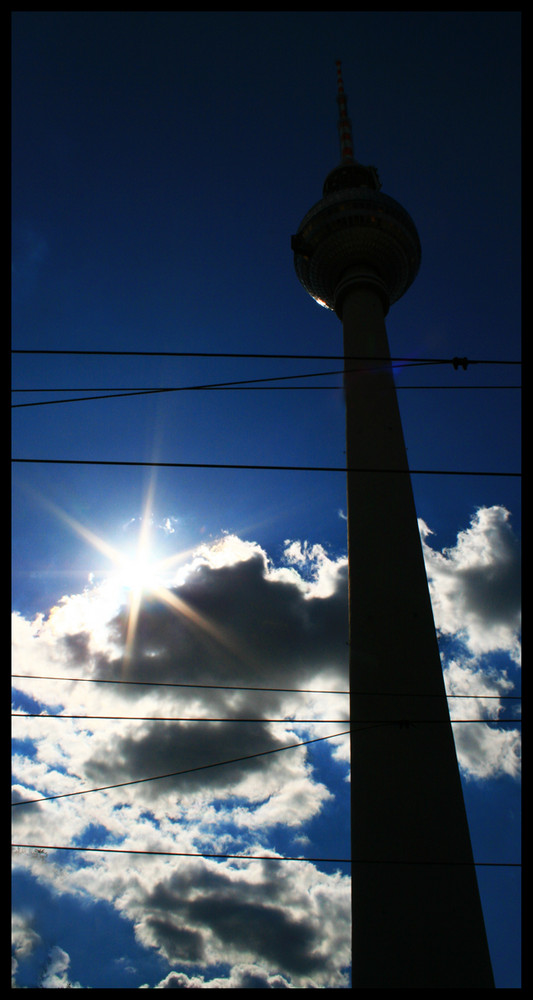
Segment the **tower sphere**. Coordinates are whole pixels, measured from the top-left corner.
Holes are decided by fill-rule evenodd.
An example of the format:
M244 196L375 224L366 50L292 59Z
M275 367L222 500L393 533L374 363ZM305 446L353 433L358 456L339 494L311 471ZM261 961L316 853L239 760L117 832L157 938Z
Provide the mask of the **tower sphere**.
M292 240L296 273L303 286L314 299L341 315L343 291L355 280L374 285L380 293L386 310L406 292L418 273L421 257L420 241L413 221L399 203L379 190L379 183L375 169L354 162L340 165L325 180L323 198L307 212Z
M339 107L339 130L341 162L327 177L323 189L323 198L308 211L292 239L295 266L298 277L304 287L315 300L342 315L343 294L356 282L372 285L381 297L385 311L404 294L418 273L421 257L420 241L414 224L407 212L393 199L381 192L376 167L360 165L354 158L351 125L347 110L347 101L342 79L340 61L337 60L337 100Z

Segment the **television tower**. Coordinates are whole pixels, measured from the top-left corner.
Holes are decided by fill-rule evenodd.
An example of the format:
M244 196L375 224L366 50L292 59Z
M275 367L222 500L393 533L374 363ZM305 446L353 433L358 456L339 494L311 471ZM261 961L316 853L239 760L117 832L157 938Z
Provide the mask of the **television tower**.
M296 272L307 293L336 313L343 325L346 432L350 634L351 790L353 988L493 988L494 984L429 592L384 320L391 305L405 293L417 275L421 257L419 236L409 215L395 200L383 193L376 169L356 161L339 61L337 75L341 163L326 176L322 199L309 210L292 239Z

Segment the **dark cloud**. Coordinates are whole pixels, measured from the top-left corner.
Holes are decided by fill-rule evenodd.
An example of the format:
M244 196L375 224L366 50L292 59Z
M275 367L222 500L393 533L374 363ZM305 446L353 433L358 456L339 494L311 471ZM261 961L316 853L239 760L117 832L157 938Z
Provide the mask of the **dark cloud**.
M286 970L292 974L309 975L324 967L324 956L319 954L320 940L318 928L304 918L296 920L287 909L271 905L258 898L257 902L242 901L234 892L222 895L213 894L208 897L200 897L190 901L186 909L187 915L191 920L209 928L222 944L228 945L244 954L260 955L262 959Z
M184 771L278 749L298 739L277 734L265 721L283 711L284 693L238 690L240 684L246 687L296 688L310 686L319 671L323 680L328 673L333 686L347 687L347 596L344 566L337 574L336 585L328 597L307 597L298 575L284 580L268 574L265 559L259 554L243 561L220 567L200 564L172 594L173 606L161 600L144 601L138 618L133 648L126 665L122 658L112 659L103 654L89 661L93 676L181 684L235 686L236 690L150 689L151 697L164 699L165 715L260 720L211 723L137 722L110 735L84 762L87 779L98 785ZM276 753L151 783L142 790L153 799L169 790L224 789L253 774L271 772L276 768ZM128 625L126 608L110 623L114 641L126 646ZM73 636L67 647L76 660L88 647L83 636ZM143 686L122 686L119 697L143 698L148 690Z
M486 566L480 565L462 569L458 575L458 585L462 591L466 613L472 613L480 619L489 621L492 626L505 625L511 628L518 629L520 625L521 605L520 568L520 555L517 539L505 538L505 550L499 553L499 557L492 565Z
M336 676L347 673L348 618L346 569L339 569L337 588L330 597L307 597L298 583L267 576L261 554L232 565L220 567L200 566L173 592L183 606L182 613L161 601L146 601L141 609L137 625L134 646L128 666L128 680L147 679L188 683L233 683L237 685L297 686L312 678L315 672L328 670ZM101 657L96 665L98 676L123 676L122 659L107 660ZM110 625L114 639L125 645L129 618L125 609Z
M31 813L36 820L42 812L43 806L38 802L31 802L24 805L23 813L19 810L15 810L13 821L15 825L22 817L26 820ZM31 796L26 786L23 791L15 784L12 789L12 803L24 802ZM15 758L13 769L16 774L17 768L17 762ZM41 791L37 792L31 789L31 793L40 795Z
M273 736L266 725L255 723L185 724L161 722L138 724L127 734L112 738L86 763L86 774L91 781L102 783L124 781L198 768L281 748L289 742ZM200 770L147 784L143 789L143 796L153 798L173 790L179 792L199 789L213 793L235 785L241 777L271 769L273 756L269 755Z
M213 944L219 954L226 950L234 962L252 955L254 960L267 968L282 970L292 976L312 977L325 973L334 957L328 954L325 929L314 911L310 899L306 912L302 912L301 901L289 897L302 895L302 888L285 873L268 871L264 878L250 880L198 864L175 874L146 894L139 926L141 938L150 937L171 964L186 958L176 950L193 935L202 935L206 956ZM348 914L344 914L347 930L349 919ZM157 941L152 937L157 929Z
M191 963L204 961L204 953L202 935L198 932L179 926L169 917L165 919L150 916L145 923L147 936L152 938L152 943L167 956L170 962L178 962Z
M91 637L89 632L84 631L73 634L67 634L61 637L61 641L65 648L68 657L71 662L76 665L85 664L90 658L90 649Z

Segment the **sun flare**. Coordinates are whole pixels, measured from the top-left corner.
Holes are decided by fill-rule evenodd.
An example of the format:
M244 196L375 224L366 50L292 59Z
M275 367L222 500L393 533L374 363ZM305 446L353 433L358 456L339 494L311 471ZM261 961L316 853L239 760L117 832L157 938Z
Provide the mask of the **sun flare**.
M141 520L141 528L137 544L134 549L117 550L113 560L114 564L113 574L120 585L131 596L135 595L140 597L163 586L163 567L165 560L158 558L151 536L151 527L150 520L146 517Z
M139 616L143 601L151 599L165 604L176 614L201 631L237 658L246 662L250 661L250 652L244 649L228 628L214 623L178 595L176 580L176 569L190 558L195 550L188 549L176 551L171 555L162 555L152 536L153 520L151 506L153 487L139 519L140 529L136 544L112 544L78 521L54 503L39 494L37 499L74 532L108 560L109 569L102 572L89 572L88 577L98 596L97 604L101 607L102 627L123 608L126 613L126 635L122 654L123 673L127 673L134 651Z
M162 584L161 574L155 561L146 556L138 556L131 558L126 557L123 564L114 573L120 586L131 594L147 594L159 588Z

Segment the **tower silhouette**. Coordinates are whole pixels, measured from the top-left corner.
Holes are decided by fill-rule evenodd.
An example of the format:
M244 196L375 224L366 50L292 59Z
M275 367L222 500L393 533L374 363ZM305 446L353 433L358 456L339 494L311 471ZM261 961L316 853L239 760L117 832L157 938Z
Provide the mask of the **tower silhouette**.
M292 239L296 272L304 288L317 301L336 312L344 327L350 639L352 910L352 983L359 988L490 988L494 985L452 729L450 720L384 320L391 305L403 295L417 276L421 258L419 237L411 217L395 200L383 193L376 169L355 160L340 63L336 62L341 163L325 177L322 199L309 210Z

